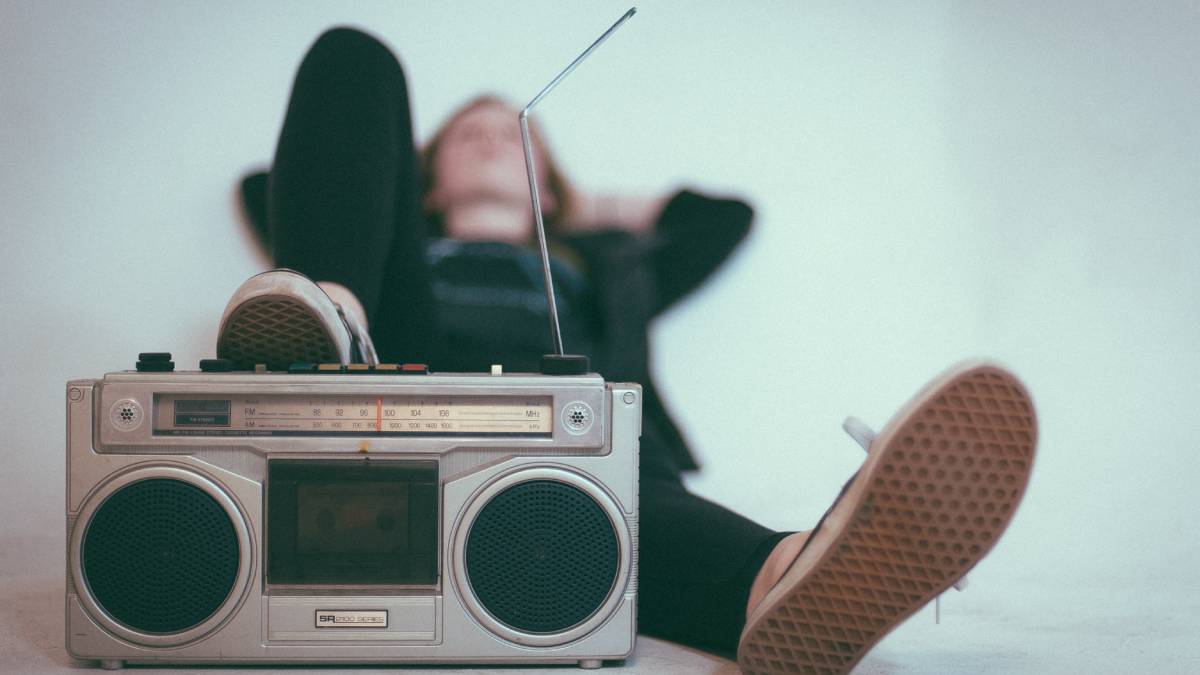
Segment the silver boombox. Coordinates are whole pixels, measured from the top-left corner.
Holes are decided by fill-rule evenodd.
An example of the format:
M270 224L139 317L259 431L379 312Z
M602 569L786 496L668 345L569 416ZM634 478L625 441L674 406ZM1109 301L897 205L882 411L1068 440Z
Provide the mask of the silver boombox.
M70 382L67 388L66 643L69 654L116 669L126 663L574 663L591 668L629 656L635 644L638 522L638 465L642 402L640 385L608 383L587 371L587 359L563 354L527 119L530 109L635 12L631 9L522 109L519 119L541 254L555 354L544 357L540 374L429 374L426 367L330 364L279 372L172 372L168 354L145 355L137 370Z
M436 374L380 368L354 374L122 372L67 384L67 647L70 654L115 668L124 663L384 662L569 663L590 667L629 655L635 642L638 461L642 393L639 385L606 383L599 375Z

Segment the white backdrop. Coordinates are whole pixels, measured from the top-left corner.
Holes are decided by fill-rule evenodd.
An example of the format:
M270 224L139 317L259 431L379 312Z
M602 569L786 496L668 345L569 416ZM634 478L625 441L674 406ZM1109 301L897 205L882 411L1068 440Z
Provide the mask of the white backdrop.
M1043 435L1032 487L1013 528L976 574L976 587L1053 583L1069 599L1149 580L1198 595L1195 484L1200 475L1200 270L1200 10L1195 3L1020 3L896 3L873 6L652 2L542 105L538 113L567 172L583 190L654 193L685 185L743 196L757 207L756 229L741 252L711 284L658 323L653 338L660 383L706 467L691 483L699 491L777 528L808 528L862 458L838 427L844 414L857 414L877 425L934 373L965 356L994 356L1024 377L1037 402ZM525 101L628 7L620 2L436 3L5 2L0 13L0 334L8 355L0 369L3 423L0 528L31 541L62 537L64 382L131 366L139 351L170 350L183 368L213 354L217 318L233 288L265 265L237 218L233 189L241 173L269 162L299 57L320 31L338 22L365 27L396 48L409 71L418 135L425 138L454 106L483 89Z

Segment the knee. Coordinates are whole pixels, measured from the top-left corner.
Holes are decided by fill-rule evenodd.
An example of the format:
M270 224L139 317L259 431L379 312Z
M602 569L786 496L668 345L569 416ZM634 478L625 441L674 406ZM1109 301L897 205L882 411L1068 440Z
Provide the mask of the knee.
M337 26L326 30L318 36L311 49L314 52L332 51L338 53L350 50L377 50L386 48L377 38L361 30L348 26Z
M302 65L302 70L359 74L377 78L393 74L403 79L403 70L397 58L390 49L377 38L361 30L344 25L325 30L310 47Z

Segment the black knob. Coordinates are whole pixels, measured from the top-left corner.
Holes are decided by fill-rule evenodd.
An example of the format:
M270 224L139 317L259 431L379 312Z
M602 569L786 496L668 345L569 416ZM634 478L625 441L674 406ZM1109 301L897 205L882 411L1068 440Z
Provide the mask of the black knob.
M200 370L204 372L229 372L236 369L236 362L230 359L216 358L218 359L202 359L199 363Z
M175 366L174 362L170 360L171 357L169 353L142 353L141 357L149 356L153 358L147 359L139 358L136 364L136 370L139 372L169 372L173 371Z
M590 366L588 357L581 355L565 355L551 354L542 356L541 369L542 373L548 375L583 375L588 373Z

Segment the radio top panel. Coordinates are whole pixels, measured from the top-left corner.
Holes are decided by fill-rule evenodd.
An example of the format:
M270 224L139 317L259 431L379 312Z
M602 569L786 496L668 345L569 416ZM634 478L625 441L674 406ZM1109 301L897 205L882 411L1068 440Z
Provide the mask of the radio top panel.
M512 442L597 447L605 444L607 394L614 386L595 374L576 376L441 373L416 376L229 372L225 373L182 372L158 373L124 371L106 374L102 379L72 382L93 385L99 446L252 444L266 449L301 448L305 439L318 439L324 449L339 445L335 439L369 439L377 449L385 450L399 442L406 450L447 444L500 445Z

